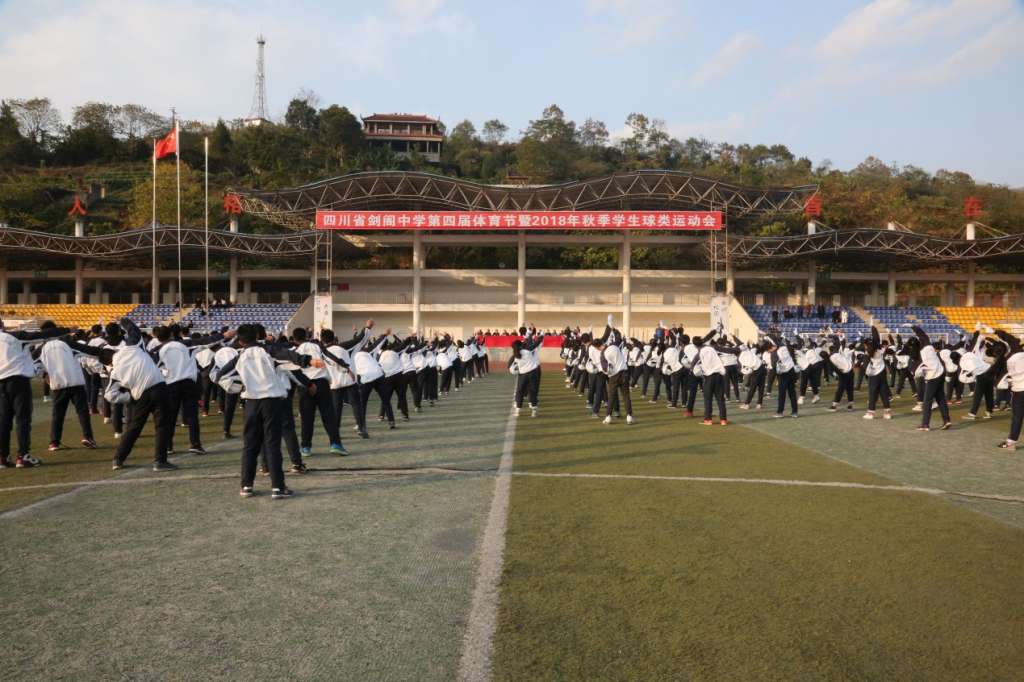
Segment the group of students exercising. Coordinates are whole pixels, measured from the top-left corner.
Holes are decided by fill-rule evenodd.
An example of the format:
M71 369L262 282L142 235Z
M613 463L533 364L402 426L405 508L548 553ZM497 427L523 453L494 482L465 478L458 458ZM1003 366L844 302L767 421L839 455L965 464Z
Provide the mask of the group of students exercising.
M202 336L178 325L158 326L147 335L129 318L84 330L62 328L45 321L39 331L0 331L0 468L29 468L43 463L31 454L32 378L43 376L52 402L50 451L63 449L63 425L68 407L73 405L82 428L82 447L96 448L91 416L102 414L118 442L112 468L122 470L148 420L154 420L154 471L178 468L167 458L174 453L173 441L178 420L187 428L191 455L206 455L201 439L200 420L217 403L223 418L223 436L232 439L231 428L237 406L243 406L241 496L250 498L257 470L271 477L272 499L284 499L292 494L285 484L282 456L282 441L291 459L290 474L306 473L305 457L311 457L315 419L319 413L333 455L348 456L339 429L345 404L350 406L357 435L370 438L366 411L371 393L379 395L379 420L396 429L396 409L404 420L410 420L410 405L416 412L489 372L488 356L482 338L454 339L448 335L398 337L389 329L375 336L373 319L348 339L340 340L327 328L314 340L304 328L296 328L290 337L269 335L260 324L245 324ZM17 458L10 460L11 435L16 426ZM293 408L298 394L300 427L297 432Z

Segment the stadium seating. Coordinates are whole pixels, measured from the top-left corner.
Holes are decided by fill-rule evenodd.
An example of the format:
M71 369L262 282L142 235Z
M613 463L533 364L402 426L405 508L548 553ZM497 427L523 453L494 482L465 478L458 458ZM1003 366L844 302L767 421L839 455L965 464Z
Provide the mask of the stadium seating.
M287 324L299 309L300 304L238 304L228 308L212 308L206 316L199 307L191 311L184 319L183 324L191 324L193 331L208 332L225 326L236 327L241 324L250 323L261 323L270 333L282 333Z
M915 325L919 326L931 336L940 336L951 339L958 338L960 334L964 333L964 328L955 324L936 308L928 306L884 307L866 307L870 315L880 324L894 334L906 334L910 332L910 326ZM973 329L973 320L970 327Z
M146 329L150 329L154 327L166 323L174 314L177 308L172 304L140 304L129 313L128 317L141 328Z
M940 307L936 309L943 314L952 322L967 330L973 331L976 323L980 322L988 327L1012 330L1017 328L1024 323L1024 309L1019 309L999 307Z
M128 314L135 306L130 304L11 304L0 306L0 319L33 320L35 324L47 320L52 320L59 326L86 328L98 323L114 321Z
M787 320L782 317L782 310L788 306L746 305L744 307L760 330L766 331L772 328L776 328L786 334L817 334L823 327L828 327L836 331L842 331L849 337L855 337L869 334L871 328L869 324L857 315L855 311L845 306L838 309L847 311L849 321L845 324L832 324L832 307L826 308L826 317L822 318L815 317L805 318L793 317ZM779 311L779 323L772 323L772 310Z

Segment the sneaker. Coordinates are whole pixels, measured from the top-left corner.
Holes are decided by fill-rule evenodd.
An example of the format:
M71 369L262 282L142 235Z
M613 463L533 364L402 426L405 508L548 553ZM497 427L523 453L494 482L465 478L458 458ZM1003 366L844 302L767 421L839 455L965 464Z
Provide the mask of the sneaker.
M535 419L538 415L538 408L531 408L531 417Z
M308 468L303 464L293 464L289 470L289 473L293 474L302 475L306 474L308 472Z
M801 397L798 397L797 402L798 405L803 405L805 400L803 396L799 396Z
M302 457L307 457L312 456L312 451L310 447L304 447L300 448L300 453Z
M912 409L913 412L921 412L923 411L923 407L921 403L917 403Z
M248 486L246 487L242 487L239 494L243 498L252 498L255 494L252 486Z
M854 410L854 406L853 403L849 403L847 406L847 410L849 411L853 411Z
M336 455L344 457L350 455L349 451L342 444L338 443L339 444L332 444L329 449L330 454Z
M883 415L883 419L887 420L891 420L894 418L890 409L886 409Z
M952 426L951 422L944 422L942 426L941 425L940 430L949 430Z
M602 423L606 425L610 425L612 422L612 418L609 414L609 416L605 417Z
M224 433L223 431L223 438L226 439L233 439L234 435L230 432L229 431L225 431Z
M258 467L258 473L263 476L269 476L270 474L269 468L262 465Z
M167 461L160 462L155 462L152 467L153 471L157 472L167 470L176 470L179 468L177 465Z
M43 396L42 401L42 402L46 403L50 400L48 396Z
M778 419L780 419L784 417L785 415L782 413L777 413L773 415L773 418Z
M191 454L198 456L203 456L207 454L207 452L200 444L195 446L191 446L188 451Z
M962 419L967 420L976 420L977 418L976 414L971 413L967 413L962 416Z
M389 430L394 430L397 428L395 423L394 422L390 422L389 425Z
M1004 449L1011 451L1015 451L1017 442L1012 440L1007 439L1007 440L1000 443L998 447Z
M126 467L126 464L115 459L114 459L112 463L112 470L120 470Z
M727 426L728 424L728 420L726 419L721 419L720 422L720 426Z
M983 419L991 419L993 418L993 414L990 412L989 412L984 415Z
M16 459L15 466L17 468L30 468L42 465L42 461L35 458L29 454L25 454L23 455L18 455Z
M271 499L275 500L282 499L286 499L292 497L293 493L289 488L285 487L280 489L276 488L272 489Z
M357 425L356 425L354 426L353 427L353 431L358 432L360 429L361 428Z
M109 424L110 422L110 418L108 417L104 417L103 420L103 424Z
M519 417L521 413L521 408L515 408L513 414L514 417Z
M629 425L634 424L636 420L635 419L632 415L627 415L626 420L626 424Z
M738 408L745 410L749 410L750 408L749 404L742 404L738 406L740 407Z
M789 415L791 416L790 417L795 419L799 417L799 414L797 413L793 413Z
M684 416L686 418L690 418L694 417L694 413L691 411L687 411Z
M11 468L13 465L8 457L0 457L0 469L4 469Z
M926 426L920 426L915 430L919 431L924 432L930 431L930 427Z
M821 398L820 395L814 395L812 400L812 404L816 404L816 403L820 402Z
M834 403L827 409L832 412L836 412L838 408L838 405Z
M761 410L763 407L763 405L761 404L757 404L755 407L756 410Z
M79 443L84 447L88 449L97 449L97 444L94 440L87 438L82 438Z
M874 412L868 411L863 415L863 419L868 420L873 420L875 417Z
M207 412L203 412L199 415L202 417L209 417L209 413Z
M713 425L713 421L710 419L703 419L701 423L702 423L702 425L708 426Z
M50 442L48 446L48 451L53 452L65 449L61 443L57 442Z
M368 432L364 431L359 431L358 434L360 438L365 439L369 439L370 436L369 436Z
M666 407L669 409L678 409L678 406L673 404L668 404Z

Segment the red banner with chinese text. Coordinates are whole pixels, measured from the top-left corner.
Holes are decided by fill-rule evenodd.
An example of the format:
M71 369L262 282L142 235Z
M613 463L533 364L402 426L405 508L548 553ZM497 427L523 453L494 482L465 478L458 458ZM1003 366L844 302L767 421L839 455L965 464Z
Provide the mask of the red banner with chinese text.
M624 230L722 230L722 213L717 211L503 211L499 212L477 211L316 211L316 229L359 230Z

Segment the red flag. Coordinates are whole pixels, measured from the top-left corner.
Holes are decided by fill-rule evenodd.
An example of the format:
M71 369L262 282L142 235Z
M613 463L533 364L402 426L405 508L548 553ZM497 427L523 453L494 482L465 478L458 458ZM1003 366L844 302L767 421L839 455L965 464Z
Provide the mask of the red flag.
M163 157L177 152L177 125L167 136L156 143L155 150L155 158L159 159Z

